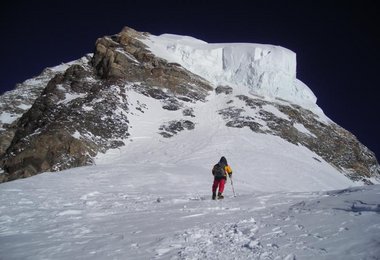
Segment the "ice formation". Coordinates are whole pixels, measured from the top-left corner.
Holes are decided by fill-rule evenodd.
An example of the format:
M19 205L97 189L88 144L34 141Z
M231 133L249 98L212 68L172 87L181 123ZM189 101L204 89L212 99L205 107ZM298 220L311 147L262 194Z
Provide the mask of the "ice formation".
M144 42L154 54L171 62L178 63L188 70L204 78L214 85L228 85L234 87L243 87L255 94L273 98L280 98L307 107L311 107L315 106L317 100L314 94L306 85L296 78L296 54L284 47L263 44L243 43L209 43L187 36L182 36L170 34L164 34L159 36L150 35Z

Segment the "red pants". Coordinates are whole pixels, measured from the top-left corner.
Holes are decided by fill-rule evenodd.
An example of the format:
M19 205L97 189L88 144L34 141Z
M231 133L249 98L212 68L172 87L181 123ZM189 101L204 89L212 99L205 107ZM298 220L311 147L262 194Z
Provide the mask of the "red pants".
M214 182L212 188L212 192L215 193L216 193L217 188L219 187L218 191L219 193L223 193L226 180L227 179L221 178L223 179L218 179L214 178Z

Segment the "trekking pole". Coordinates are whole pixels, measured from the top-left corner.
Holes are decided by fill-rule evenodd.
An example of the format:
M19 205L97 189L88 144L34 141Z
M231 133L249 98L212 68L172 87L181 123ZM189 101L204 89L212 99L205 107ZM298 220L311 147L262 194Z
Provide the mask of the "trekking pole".
M230 178L232 189L234 196L235 198L236 196L233 184L232 178L230 176Z

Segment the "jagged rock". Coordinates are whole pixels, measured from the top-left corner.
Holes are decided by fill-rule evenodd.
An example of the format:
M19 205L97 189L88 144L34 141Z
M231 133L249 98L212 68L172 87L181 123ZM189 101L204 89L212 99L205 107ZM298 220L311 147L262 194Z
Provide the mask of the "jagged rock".
M159 133L162 135L162 136L167 138L171 137L181 131L186 130L184 129L191 130L195 128L195 124L191 121L187 120L173 120L164 125L163 125L158 129L160 130L164 130Z
M20 84L17 84L15 89L13 91L9 91L0 96L0 110L3 114L7 114L9 118L5 124L0 121L0 158L2 157L11 143L17 129L16 125L18 120L25 112L29 110L32 105L44 89L49 81L56 75L68 67L64 64L53 69L49 68L45 69L41 74L34 78L26 81Z
M179 102L177 97L173 97L171 93L166 93L161 89L156 87L152 87L139 85L134 85L134 89L138 92L146 96L151 97L155 99L161 100L163 101L163 105L162 107L167 110L175 111L180 109L183 107L182 106L181 102Z
M111 79L118 80L127 79L131 82L142 82L148 86L154 86L164 88L178 95L197 100L203 100L207 94L212 88L204 79L186 70L178 64L170 63L165 60L155 56L149 51L146 45L139 40L146 37L146 33L141 33L126 27L119 34L109 37L104 37L97 40L94 57L92 63L96 70L99 76L105 79Z
M272 134L280 137L296 145L300 144L306 147L320 156L326 161L333 165L353 180L357 181L361 180L365 182L370 183L366 178L379 175L379 166L374 154L358 141L354 135L334 123L326 124L318 120L318 116L314 114L310 111L294 104L283 105L279 103L271 102L260 99L252 98L242 95L236 97L245 102L246 107L259 111L257 118L243 116L244 109L232 107L218 111L226 121L226 126L239 128L248 127L254 132ZM274 107L288 117L287 119L279 117L264 109L265 105ZM296 124L303 126L309 132L300 131L297 129ZM266 122L265 126L258 122Z
M9 180L31 176L44 171L54 171L91 164L93 156L108 149L118 147L125 144L118 139L128 138L128 120L125 111L128 111L127 100L123 97L123 89L103 81L96 80L93 70L90 66L73 65L63 74L58 74L49 82L39 98L37 98L33 105L17 122L17 130L11 144L3 158L4 179ZM114 112L120 110L119 114Z
M215 88L215 90L216 94L220 94L222 93L226 94L226 95L234 93L233 92L233 91L232 87L226 86L219 86Z
M165 104L164 104L163 108L167 110L174 111L181 109L182 105L181 104L177 99L173 98L168 98L170 99L165 100Z
M186 108L182 111L184 116L186 116L195 117L194 112L195 111L191 108Z
M0 131L0 157L4 154L6 150L9 146L14 136L16 130L15 129L8 126L4 126L7 127L7 130Z
M20 149L15 151L17 155L7 159L4 169L8 172L7 180L29 177L43 171L54 171L91 164L94 153L88 153L92 150L85 146L84 146L82 141L76 139L64 130L60 131L53 131L49 134L40 135L36 138L29 138L21 142L18 142L14 149Z

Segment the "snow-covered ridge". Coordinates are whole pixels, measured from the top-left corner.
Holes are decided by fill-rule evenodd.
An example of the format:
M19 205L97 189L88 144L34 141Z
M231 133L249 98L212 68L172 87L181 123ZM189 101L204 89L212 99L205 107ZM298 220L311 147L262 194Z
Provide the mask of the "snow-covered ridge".
M187 36L182 36L170 34L165 34L158 36L151 35L143 41L156 56L163 58L171 62L178 63L190 71L204 78L215 86L220 85L229 85L233 87L242 87L247 89L252 93L274 98L281 98L308 108L312 108L316 106L316 98L312 91L303 83L296 78L296 54L288 49L278 46L264 44L242 43L209 43Z
M37 98L41 93L51 79L56 75L60 73L64 73L69 67L76 64L84 66L92 58L92 54L88 54L76 60L58 65L53 67L49 67L43 70L41 74L35 77L28 79L21 83L17 85L15 89L10 91L6 92L0 96L0 131L4 130L3 125L6 124L12 124L22 116L32 105Z

